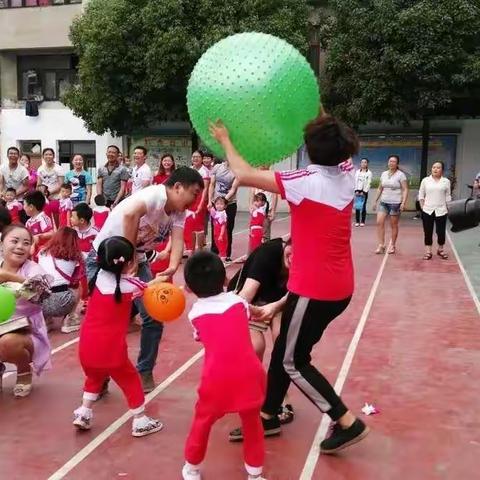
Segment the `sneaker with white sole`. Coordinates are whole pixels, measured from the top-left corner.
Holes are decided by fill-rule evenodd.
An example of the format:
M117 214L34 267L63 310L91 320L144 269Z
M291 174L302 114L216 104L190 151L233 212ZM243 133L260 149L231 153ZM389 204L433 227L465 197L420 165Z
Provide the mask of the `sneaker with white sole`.
M141 437L158 432L163 428L163 424L159 420L153 419L149 417L146 417L147 421L145 422L136 422L135 418L132 426L132 436L137 437Z
M202 477L199 468L198 468L186 463L183 467L182 470L182 476L183 480L201 480Z
M74 417L73 424L77 429L82 430L89 430L91 427L92 420L93 416L91 414L87 415L81 411L81 408L78 409L73 412Z
M71 313L65 317L61 328L61 332L64 333L72 333L80 330L81 323L81 319L79 315L76 313Z

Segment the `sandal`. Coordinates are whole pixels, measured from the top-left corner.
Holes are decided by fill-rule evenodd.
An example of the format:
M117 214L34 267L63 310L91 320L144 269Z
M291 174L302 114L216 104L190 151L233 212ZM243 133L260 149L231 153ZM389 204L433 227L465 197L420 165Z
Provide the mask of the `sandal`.
M447 253L446 253L442 250L438 250L436 254L444 260L448 259L449 258Z
M31 372L26 372L17 375L17 382L15 386L14 387L13 392L15 397L20 398L28 396L31 392L32 388L32 376ZM19 377L29 376L30 378L30 383L19 383Z
M387 248L383 245L379 245L376 250L375 253L376 254L384 254L386 249Z
M424 260L431 260L433 256L431 252L428 252L424 254L423 259Z
M294 413L293 406L290 404L286 404L281 407L277 416L281 425L285 425L291 423L294 419Z
M396 247L394 245L390 245L387 252L389 255L397 253L396 252Z

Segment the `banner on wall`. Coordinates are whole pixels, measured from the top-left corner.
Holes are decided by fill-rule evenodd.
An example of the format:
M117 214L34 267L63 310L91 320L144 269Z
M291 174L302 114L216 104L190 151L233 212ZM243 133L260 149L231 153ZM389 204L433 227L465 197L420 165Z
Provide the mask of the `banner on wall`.
M152 136L144 137L137 136L132 138L130 157L133 162L133 150L137 144L143 146L148 150L148 160L147 162L153 171L157 171L162 155L168 153L173 155L177 166L189 166L191 157L192 146L190 137L182 136Z
M400 158L400 167L407 177L411 188L419 188L421 177L422 136L406 135L366 135L359 138L361 146L359 155L353 158L354 164L358 167L361 159L366 157L369 161L369 167L373 175L372 187L377 187L381 173L387 169L388 156L397 154ZM427 172L429 172L432 164L439 160L445 163L445 176L452 178L455 174L457 139L456 135L434 135L430 137ZM298 168L305 168L310 162L304 146L298 150Z
M357 167L361 158L367 158L369 162L369 167L373 175L373 186L377 186L381 173L387 169L388 156L397 154L400 158L400 167L407 177L411 188L418 188L421 180L422 137L410 135L382 135L374 136L360 136L361 147L359 155L353 159ZM455 173L455 167L457 143L457 135L434 135L430 137L428 157L428 165L427 172L429 172L432 164L441 160L445 165L445 176L452 177Z

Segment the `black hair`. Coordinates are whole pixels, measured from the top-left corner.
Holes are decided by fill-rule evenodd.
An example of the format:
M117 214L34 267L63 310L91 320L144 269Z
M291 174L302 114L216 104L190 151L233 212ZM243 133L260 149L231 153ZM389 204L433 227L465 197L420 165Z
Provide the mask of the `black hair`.
M93 211L90 206L86 203L83 202L78 204L74 207L72 211L77 213L76 214L79 219L84 219L88 224L91 220L93 215Z
M392 154L388 156L388 161L391 158L395 158L397 161L397 166L398 166L400 162L400 158L399 155L395 154Z
M99 245L97 253L97 269L89 284L89 293L91 294L95 286L98 274L102 270L115 274L116 286L114 296L116 303L121 303L122 297L120 286L121 277L125 264L131 261L135 254L135 249L131 242L125 238L120 236L115 236L104 239Z
M262 192L260 192L254 195L254 201L260 201L267 202L267 198L265 194Z
M48 199L50 195L49 188L48 190L48 186L42 184L38 186L37 189L39 191ZM45 190L45 192L44 192L39 188L44 188Z
M12 146L7 149L7 157L10 150L12 150L16 151L18 155L20 155L20 151L17 147L13 146Z
M104 195L103 194L99 194L94 197L94 201L97 206L105 206L106 204L106 199Z
M11 217L9 210L4 206L0 206L0 235L6 227L10 225L12 220Z
M10 187L5 190L6 194L8 192L13 192L16 196L16 189L12 187Z
M27 157L30 162L31 160L31 159L30 155L26 153L22 153L21 156L23 157Z
M198 153L202 158L203 160L204 155L203 151L199 149L197 149L193 151L192 154L193 157L193 154Z
M193 185L197 185L203 190L204 186L204 182L199 172L195 169L184 166L178 168L171 173L170 177L163 183L167 187L173 187L177 183L181 183L184 187L188 187Z
M442 169L442 173L443 173L445 169L445 165L443 161L441 161L437 160L439 161L434 161L432 164L432 168L433 166L433 165L437 164L437 163L441 165Z
M222 293L226 275L225 267L219 256L209 251L201 251L192 255L186 263L184 271L184 276L186 284L195 295L200 298L210 297Z
M328 166L335 166L348 159L358 153L359 147L359 141L357 136L353 129L330 115L324 115L313 120L305 127L304 138L308 154L310 159L313 164Z
M213 161L214 157L213 153L212 153L208 151L205 152L204 151L202 157L205 158L205 157L212 158Z
M31 232L24 225L20 224L11 224L7 226L5 226L2 230L2 243L8 235L13 231L16 229L21 229L29 234L30 240L32 243L33 241L33 236Z
M46 203L46 198L44 194L40 191L36 190L27 193L24 198L24 203L31 205L39 211L43 211L44 208Z
M148 152L146 148L143 146L136 146L134 149L134 151L138 149L143 151L144 155L146 156Z
M228 204L228 200L223 196L220 195L218 196L214 199L213 204L215 204L218 200L222 200L224 203L226 207Z
M110 145L108 146L107 147L107 151L109 148L113 148L116 149L118 154L120 154L121 153L119 147L115 145Z
M47 147L42 150L42 157L46 152L50 151L53 155L55 158L55 150L54 152L53 148Z
M71 184L67 183L65 183L61 185L61 189L64 189L72 191L72 187Z

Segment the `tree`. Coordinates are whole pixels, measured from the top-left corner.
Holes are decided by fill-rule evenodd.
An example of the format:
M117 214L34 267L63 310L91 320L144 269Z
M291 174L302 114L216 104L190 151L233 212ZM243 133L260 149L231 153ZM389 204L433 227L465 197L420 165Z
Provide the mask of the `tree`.
M84 120L89 129L100 135L108 131L114 134L127 134L166 119L186 118L186 89L189 74L202 53L218 40L233 33L245 31L259 31L272 34L285 39L305 53L307 48L307 2L299 0L244 0L238 3L227 0L91 0L87 5L85 13L74 21L71 30L71 40L79 58L79 83L64 96L64 103Z
M327 108L350 123L361 124L369 121L406 122L442 111L459 97L479 97L480 77L480 10L477 2L466 0L334 0L329 3L328 15L324 16L321 28L324 44L327 54L322 81L324 102Z
M421 177L426 175L428 159L429 123L430 116L443 113L464 113L465 103L474 103L480 114L480 10L478 1L456 0L332 0L322 18L321 33L327 55L322 79L324 103L329 110L346 121L356 125L370 121L399 122L407 123L413 118L423 118Z

